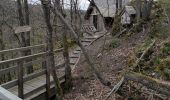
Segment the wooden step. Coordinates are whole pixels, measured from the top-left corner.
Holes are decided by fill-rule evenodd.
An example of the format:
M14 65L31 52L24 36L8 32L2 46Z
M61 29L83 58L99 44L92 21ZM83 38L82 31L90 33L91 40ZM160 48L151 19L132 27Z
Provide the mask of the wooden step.
M94 36L87 36L83 38L85 39L95 39L99 37L98 35Z
M84 39L89 40L97 39L95 38L97 37L93 37L87 36L88 37L84 37Z
M79 53L75 54L76 53L71 53L69 56L73 58L78 57L81 55Z
M74 51L81 51L81 49L77 49Z
M72 65L76 64L76 63L78 59L79 58L74 58L70 59L70 64Z
M74 50L76 51L73 51L73 54L80 54L82 52L78 51Z
M75 58L79 58L79 54L78 56L74 55L70 56L70 59Z
M83 43L83 47L84 45L85 47L89 45L91 43Z
M92 42L94 40L90 39L92 40L87 39L84 39L80 41L83 42Z

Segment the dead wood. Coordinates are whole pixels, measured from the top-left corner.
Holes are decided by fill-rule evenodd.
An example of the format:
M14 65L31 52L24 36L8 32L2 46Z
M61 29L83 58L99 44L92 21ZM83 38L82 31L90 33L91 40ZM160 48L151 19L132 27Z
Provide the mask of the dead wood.
M132 72L128 72L124 77L125 77L125 80L130 81L128 80L133 81L139 83L147 87L148 88L153 90L161 94L163 94L169 97L170 97L170 83L168 82L167 82L153 78L139 73Z

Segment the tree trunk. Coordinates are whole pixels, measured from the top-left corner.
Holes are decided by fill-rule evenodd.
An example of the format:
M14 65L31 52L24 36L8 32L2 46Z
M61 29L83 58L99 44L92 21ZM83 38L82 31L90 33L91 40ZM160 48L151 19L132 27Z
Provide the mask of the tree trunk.
M44 16L46 24L48 29L47 40L48 44L47 42L48 48L48 52L47 50L48 54L48 58L47 67L51 67L51 69L52 73L51 71L55 84L56 92L56 96L57 100L61 100L62 99L63 91L62 93L62 88L61 88L59 80L56 73L55 66L54 56L53 47L53 40L52 38L53 30L50 20L50 10L48 5L51 5L51 2L50 1L42 0L41 1L44 12Z
M18 65L19 66L18 69L18 93L19 97L23 99L24 98L23 83L23 74L24 76L23 71L23 62L19 62ZM19 18L19 22L20 26L24 26L24 17L22 11L22 7L21 0L17 0L17 5ZM25 40L24 33L21 33L21 37L22 41L21 44L18 44L22 47L25 47L26 46L25 42L26 44ZM21 55L25 55L24 52L21 52Z
M74 20L73 19L73 0L70 0L70 16L71 20L70 18L71 24L72 25Z
M141 0L136 0L136 5L137 17L137 22L139 23L140 22L141 14Z
M28 1L26 0L24 0L25 10L25 21L26 19L25 23L26 21L26 25L30 25L30 21L29 16L30 15L29 12ZM26 46L30 46L31 45L30 40L30 32L26 32L26 36L25 40L26 39L25 41L26 43L25 42ZM27 67L27 74L29 74L33 72L33 66L31 65ZM31 55L31 50L26 50L25 52L25 56L30 55ZM26 60L26 62L31 62L32 60L33 59L30 59Z

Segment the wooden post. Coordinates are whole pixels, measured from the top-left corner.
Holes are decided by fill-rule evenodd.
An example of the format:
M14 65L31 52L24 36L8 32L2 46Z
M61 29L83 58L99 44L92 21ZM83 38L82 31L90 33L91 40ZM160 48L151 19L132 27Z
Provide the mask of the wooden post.
M18 73L18 96L23 99L24 99L24 95L23 84L23 62L20 61L19 60L17 69Z
M50 100L50 69L47 65L47 60L43 61L45 62L42 62L42 68L45 69L46 69L46 100ZM44 50L44 52L47 51L47 46ZM44 59L46 59L46 58L45 56Z

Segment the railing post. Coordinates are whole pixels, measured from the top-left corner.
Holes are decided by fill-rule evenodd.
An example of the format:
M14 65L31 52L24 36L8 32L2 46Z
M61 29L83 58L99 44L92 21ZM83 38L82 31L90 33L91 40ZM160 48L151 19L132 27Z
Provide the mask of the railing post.
M18 96L23 99L24 99L24 95L23 84L23 74L24 76L23 71L23 62L21 61L19 62L18 63L18 68L17 66L18 76Z
M45 57L42 57L46 60L42 62L42 68L45 69L46 69L46 74L45 72L46 76L46 100L50 100L50 70L48 66L47 65L47 59L45 59L49 57L46 57L46 54ZM44 50L45 53L47 48L47 47L45 47Z

